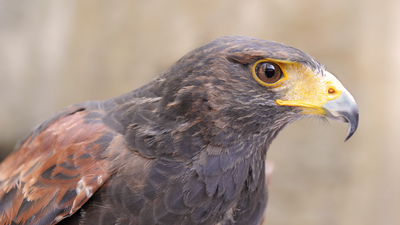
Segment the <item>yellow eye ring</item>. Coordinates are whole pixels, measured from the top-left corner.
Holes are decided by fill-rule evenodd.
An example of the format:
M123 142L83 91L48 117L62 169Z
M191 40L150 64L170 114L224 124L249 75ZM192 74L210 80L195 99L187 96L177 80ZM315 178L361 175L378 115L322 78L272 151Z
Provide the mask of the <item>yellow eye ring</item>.
M255 80L259 83L265 86L274 86L281 81L286 79L286 77L283 71L281 66L274 60L267 59L263 59L258 61L253 65L252 69L252 73Z

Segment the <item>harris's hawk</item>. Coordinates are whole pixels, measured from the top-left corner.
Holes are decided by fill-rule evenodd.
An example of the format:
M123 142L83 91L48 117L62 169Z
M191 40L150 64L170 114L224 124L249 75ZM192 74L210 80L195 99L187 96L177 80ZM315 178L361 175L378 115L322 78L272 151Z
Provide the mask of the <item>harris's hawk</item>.
M265 166L266 151L274 138L289 123L311 115L326 117L350 123L347 139L355 132L358 122L358 110L354 99L338 80L313 58L300 50L278 43L240 36L229 36L218 38L186 55L148 84L129 93L104 101L92 101L72 105L61 110L39 126L24 140L17 145L14 152L0 164L0 224L147 224L260 224L266 207L267 197Z

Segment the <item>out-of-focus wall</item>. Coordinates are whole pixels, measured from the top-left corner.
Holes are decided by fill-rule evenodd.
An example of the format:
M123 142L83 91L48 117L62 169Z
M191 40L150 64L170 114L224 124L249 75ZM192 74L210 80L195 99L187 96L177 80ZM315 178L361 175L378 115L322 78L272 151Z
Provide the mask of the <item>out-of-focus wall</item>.
M0 0L0 158L7 154L18 139L26 135L36 125L64 106L81 101L105 99L127 92L144 84L189 51L221 35L243 35L281 42L298 48L314 56L339 78L356 99L360 109L360 123L358 131L348 142L343 143L348 126L331 120L330 125L313 119L298 122L290 126L279 135L268 152L268 159L274 162L275 166L265 224L350 225L400 224L400 143L399 96L400 76L398 67L400 63L400 2L393 0L375 1L371 0L339 1L315 0L209 0L195 1L173 0L98 1L58 0Z

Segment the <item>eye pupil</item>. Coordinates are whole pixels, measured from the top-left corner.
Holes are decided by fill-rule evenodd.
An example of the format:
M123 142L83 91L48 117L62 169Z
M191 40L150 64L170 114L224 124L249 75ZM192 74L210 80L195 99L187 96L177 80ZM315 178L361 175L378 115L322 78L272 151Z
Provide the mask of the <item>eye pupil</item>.
M275 74L275 70L274 66L270 64L271 65L267 65L265 69L265 76L268 78L272 78Z
M261 62L257 64L254 72L258 79L265 83L271 84L277 82L282 76L282 72L280 68L277 64L270 62Z

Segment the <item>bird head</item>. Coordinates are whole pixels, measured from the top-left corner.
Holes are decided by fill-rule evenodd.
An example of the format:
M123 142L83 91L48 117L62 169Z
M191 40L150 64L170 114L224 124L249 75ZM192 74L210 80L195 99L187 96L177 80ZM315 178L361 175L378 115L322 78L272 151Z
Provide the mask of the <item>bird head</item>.
M263 157L272 141L281 130L290 123L309 116L318 116L346 122L350 124L346 140L356 131L358 123L358 110L354 99L339 81L311 56L297 49L279 43L240 36L227 36L218 38L188 53L154 80L141 88L123 97L123 99L134 98L129 108L133 111L130 126L123 131L126 135L132 149L147 149L141 153L151 158L156 154L166 154L182 161L192 158L210 146L216 146L220 149L230 149L231 154L240 153L246 159L248 152L261 152L259 159ZM130 114L120 109L125 114L118 116L126 120L123 115ZM214 149L212 154L218 154Z
M228 127L247 133L267 133L274 136L289 123L311 115L321 116L348 123L349 127L346 140L350 138L357 129L358 121L358 109L354 99L337 78L325 69L323 65L307 54L295 48L279 43L240 36L226 36L215 39L209 43L187 54L159 77L159 81L163 79L163 86L168 88L164 93L170 98L166 103L169 115L175 118L183 114L198 121L205 119L213 122L215 126L223 130Z

